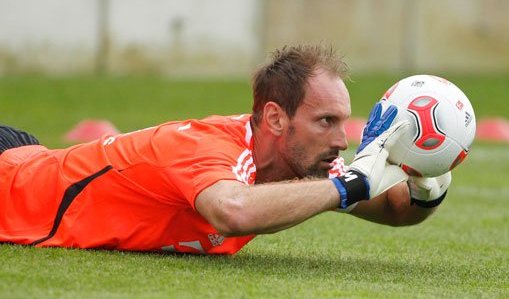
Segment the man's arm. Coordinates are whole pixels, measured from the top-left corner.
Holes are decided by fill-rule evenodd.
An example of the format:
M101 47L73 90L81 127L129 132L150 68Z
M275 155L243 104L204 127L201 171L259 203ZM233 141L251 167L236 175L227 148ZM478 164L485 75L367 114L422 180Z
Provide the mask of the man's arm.
M432 214L436 209L436 207L430 208L423 208L416 205L411 205L409 190L406 181L395 186L378 196L368 201L360 201L354 209L349 213L355 216L372 222L393 226L402 226L418 224L423 221Z
M396 226L411 225L419 223L423 221L435 211L437 206L440 205L446 196L449 187L452 180L452 175L450 171L435 178L415 177L409 177L407 182L396 185L380 195L368 201L359 202L355 208L351 210L351 214L364 219L378 223Z
M236 181L220 181L200 193L195 200L195 205L198 212L222 234L226 236L232 236L273 233L296 225L322 212L337 208L339 204L339 194L331 180L310 180L306 181L286 182L247 186Z
M357 154L348 171L345 175L329 180L286 182L260 185L250 187L235 181L221 181L202 191L195 200L195 206L198 212L205 218L221 233L226 236L269 233L275 232L295 225L323 211L335 209L339 207L343 209L360 201L376 198L392 187L409 178L399 167L392 165L387 165L388 150L408 127L408 123L402 122L393 126L377 137L361 151Z
M315 181L299 181L290 183L286 182L251 186L247 186L236 181L220 181L200 193L195 202L197 211L205 218L222 234L226 236L236 236L252 234L263 234L272 233L289 228L325 211L333 210L338 207L340 199L338 192L330 180L317 180ZM437 208L423 208L416 205L411 205L408 187L406 183L400 183L369 201L359 201L357 205L350 213L355 216L373 222L393 226L401 226L419 224L434 212Z

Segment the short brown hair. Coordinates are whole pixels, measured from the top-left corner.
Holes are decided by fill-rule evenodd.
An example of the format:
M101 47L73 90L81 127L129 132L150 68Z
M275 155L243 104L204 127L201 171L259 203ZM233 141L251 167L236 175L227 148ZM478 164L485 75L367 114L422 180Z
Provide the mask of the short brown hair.
M332 46L314 45L298 45L296 46L286 46L273 52L271 61L259 67L253 76L252 83L253 97L254 101L253 106L253 120L255 124L258 124L262 116L264 105L269 101L273 101L282 107L290 118L294 116L305 95L305 86L308 79L317 68L321 68L343 79L347 76L348 69L346 64Z

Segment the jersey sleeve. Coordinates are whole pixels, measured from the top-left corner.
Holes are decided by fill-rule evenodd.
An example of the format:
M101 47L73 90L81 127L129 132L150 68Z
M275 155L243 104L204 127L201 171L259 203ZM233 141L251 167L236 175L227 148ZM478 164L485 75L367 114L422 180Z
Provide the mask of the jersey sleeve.
M250 180L248 172L255 169L250 150L234 145L224 140L220 141L216 140L214 143L202 144L198 149L195 155L197 162L192 166L193 188L193 192L188 198L194 208L194 200L199 193L208 187L221 180L235 180L245 184L254 183L254 172Z
M179 189L182 194L189 203L194 208L194 202L199 193L208 187L221 180L235 180L245 184L250 184L254 183L255 167L252 157L251 150L233 136L229 136L208 134L203 134L196 138L192 138L188 140L183 139L183 143L179 144L179 148L187 147L185 154L181 155L177 163L173 163L168 169L170 173L172 184Z

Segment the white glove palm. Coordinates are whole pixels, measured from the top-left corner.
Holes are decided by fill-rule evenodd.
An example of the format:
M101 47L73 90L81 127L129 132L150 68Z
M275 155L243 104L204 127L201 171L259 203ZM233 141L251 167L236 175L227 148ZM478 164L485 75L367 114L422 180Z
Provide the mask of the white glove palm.
M349 168L359 172L366 176L369 184L369 199L375 197L395 185L408 179L408 175L400 168L394 165L387 164L387 159L390 149L396 142L409 128L409 122L399 122L388 129L370 143L355 156Z

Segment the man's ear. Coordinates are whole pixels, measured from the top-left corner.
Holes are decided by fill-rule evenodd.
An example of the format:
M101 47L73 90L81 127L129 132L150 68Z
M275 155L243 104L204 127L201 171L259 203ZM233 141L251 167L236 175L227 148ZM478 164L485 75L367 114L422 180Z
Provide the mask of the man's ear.
M276 103L272 101L268 101L264 106L263 115L263 120L269 130L276 136L281 136L285 130L288 124L289 120L287 115L285 111Z

